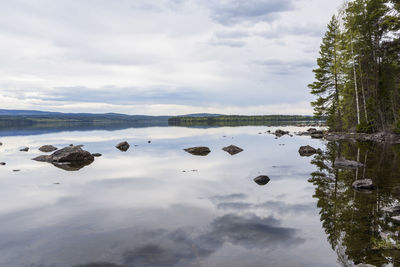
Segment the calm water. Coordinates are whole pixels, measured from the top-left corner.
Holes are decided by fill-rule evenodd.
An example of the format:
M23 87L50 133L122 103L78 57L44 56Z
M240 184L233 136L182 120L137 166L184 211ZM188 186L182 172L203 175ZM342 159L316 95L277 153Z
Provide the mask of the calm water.
M277 127L230 127L202 129L174 127L135 128L115 131L58 132L39 135L7 136L0 138L4 145L0 147L0 160L8 164L0 167L0 266L320 266L349 266L362 262L383 266L399 266L400 256L396 241L399 228L381 211L382 207L396 203L400 196L399 146L376 146L369 144L329 143L304 137L283 137L278 139L263 133ZM60 147L72 144L85 144L84 150L102 153L92 164L74 172L59 169L50 164L29 160L42 153L37 148L47 143ZM336 170L331 167L333 159L339 154L353 160L358 159L367 166L356 170ZM357 193L351 189L351 183L357 178L372 178L379 188L371 194ZM207 157L193 156L182 149L201 145L209 146L212 151ZM300 146L309 144L322 150L317 156L300 157L297 151ZM242 147L245 151L234 156L222 151L223 147L232 144ZM258 186L252 179L261 174L268 175L272 180L265 186ZM127 152L121 152L113 146L126 139L132 146ZM280 127L292 131L305 130L297 127ZM18 152L22 146L30 146L29 152ZM383 234L391 241L391 246L381 240Z

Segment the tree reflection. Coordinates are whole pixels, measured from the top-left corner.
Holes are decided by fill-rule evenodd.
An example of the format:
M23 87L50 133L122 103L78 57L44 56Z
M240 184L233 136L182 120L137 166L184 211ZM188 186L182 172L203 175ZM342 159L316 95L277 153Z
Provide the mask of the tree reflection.
M324 151L319 151L311 162L316 168L309 180L315 187L314 198L318 199L317 205L320 209L320 218L329 242L338 255L338 262L343 266L352 266L352 264L365 263L381 266L391 263L395 266L400 266L400 252L399 248L400 240L398 233L400 229L382 210L383 207L399 204L400 190L400 175L399 164L400 146L380 145L371 143L329 142ZM351 188L354 180L368 178L373 180L378 190L367 193L356 192ZM345 170L333 168L335 159L340 157L365 163L363 167L356 169Z

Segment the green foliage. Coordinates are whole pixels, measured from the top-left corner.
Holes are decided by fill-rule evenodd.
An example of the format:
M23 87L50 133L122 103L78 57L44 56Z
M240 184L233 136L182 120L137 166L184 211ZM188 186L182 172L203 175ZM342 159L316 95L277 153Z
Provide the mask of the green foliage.
M312 94L316 95L316 100L311 103L316 116L323 115L327 116L328 126L332 129L357 130L365 132L394 129L399 129L400 93L400 6L399 0L354 0L346 3L338 16L338 20L332 19L328 26L320 48L320 56L317 60L318 67L315 71L315 82L309 85ZM369 122L374 121L374 126Z
M359 133L373 133L377 131L376 125L371 121L367 122L363 121L361 123L357 125L356 130Z

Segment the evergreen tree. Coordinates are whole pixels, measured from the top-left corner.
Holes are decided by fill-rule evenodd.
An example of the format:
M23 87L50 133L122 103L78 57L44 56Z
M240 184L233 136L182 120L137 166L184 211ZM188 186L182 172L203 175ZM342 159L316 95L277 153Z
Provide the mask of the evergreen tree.
M339 79L340 69L340 52L339 54L340 37L339 22L334 15L328 25L328 29L322 41L320 48L320 56L317 60L318 68L314 69L315 77L316 81L309 85L312 94L317 95L317 100L311 103L314 109L314 115L319 118L326 117L329 126L333 129L342 130L342 122L339 95L339 89L340 83Z

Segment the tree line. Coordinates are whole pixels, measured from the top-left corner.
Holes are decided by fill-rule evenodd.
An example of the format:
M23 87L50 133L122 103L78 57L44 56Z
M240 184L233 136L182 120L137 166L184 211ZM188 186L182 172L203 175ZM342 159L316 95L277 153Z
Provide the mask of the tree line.
M317 68L313 70L315 77L315 81L309 85L311 93L317 97L311 104L314 109L314 116L319 117L325 117L331 130L336 131L347 131L372 132L383 131L400 132L400 0L354 0L345 2L328 24L319 52L320 56L317 60Z

